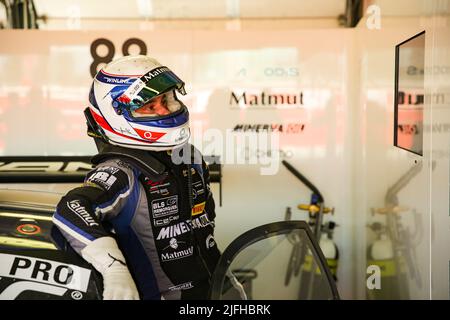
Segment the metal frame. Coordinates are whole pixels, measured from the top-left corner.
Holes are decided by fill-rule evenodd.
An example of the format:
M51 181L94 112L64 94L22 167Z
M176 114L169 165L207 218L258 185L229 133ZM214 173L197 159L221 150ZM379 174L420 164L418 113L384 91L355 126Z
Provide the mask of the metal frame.
M420 156L424 155L406 148L405 148L398 145L397 127L398 125L398 94L399 86L398 88L399 76L399 52L400 46L424 34L425 34L425 30L403 41L395 46L395 69L394 92L394 146ZM423 135L422 138L423 141Z
M283 221L266 224L252 229L244 233L234 240L223 252L212 277L212 285L210 289L210 299L215 300L220 300L222 289L227 271L233 259L243 250L254 243L272 236L286 234L295 229L299 229L304 230L310 241L317 256L320 269L325 272L324 273L330 285L334 301L340 299L336 285L331 273L326 263L326 260L315 237L307 223L304 221L293 221Z

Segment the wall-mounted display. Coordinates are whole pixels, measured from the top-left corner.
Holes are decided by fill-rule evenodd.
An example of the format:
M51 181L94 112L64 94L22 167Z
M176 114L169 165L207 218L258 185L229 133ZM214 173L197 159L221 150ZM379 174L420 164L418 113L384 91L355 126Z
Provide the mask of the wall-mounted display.
M395 92L394 145L419 155L423 155L423 118L424 96L424 63L425 41L425 31L420 33L404 41L396 46Z

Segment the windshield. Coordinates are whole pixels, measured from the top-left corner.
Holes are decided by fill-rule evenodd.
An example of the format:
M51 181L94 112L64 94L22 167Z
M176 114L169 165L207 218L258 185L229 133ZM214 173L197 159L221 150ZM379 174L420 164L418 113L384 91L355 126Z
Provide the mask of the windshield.
M260 240L256 241L251 231L247 232L247 237L243 242L237 239L223 252L226 260L222 260L215 272L211 298L223 300L329 300L338 298L331 275L326 266L325 260L319 256L318 245L313 245L314 239L303 228L293 228L289 226L277 232L267 233L263 237L255 235Z

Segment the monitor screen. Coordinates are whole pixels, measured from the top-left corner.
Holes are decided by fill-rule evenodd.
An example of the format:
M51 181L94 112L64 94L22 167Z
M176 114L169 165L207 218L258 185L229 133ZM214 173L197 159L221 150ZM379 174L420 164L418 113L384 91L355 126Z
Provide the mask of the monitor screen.
M394 145L419 155L423 155L423 117L424 95L424 64L425 42L425 31L420 33L404 41L396 46L395 94L394 136Z

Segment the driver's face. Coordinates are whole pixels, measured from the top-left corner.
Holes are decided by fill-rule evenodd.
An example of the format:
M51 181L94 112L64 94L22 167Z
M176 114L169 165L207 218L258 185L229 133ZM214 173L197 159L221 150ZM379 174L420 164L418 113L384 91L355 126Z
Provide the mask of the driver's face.
M166 94L164 94L156 97L150 100L148 103L141 107L135 110L134 112L138 114L142 114L144 116L150 116L154 115L155 116L159 116L168 115L170 112L167 107L167 99Z

